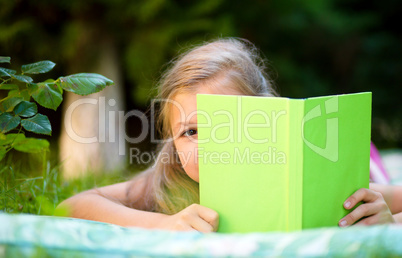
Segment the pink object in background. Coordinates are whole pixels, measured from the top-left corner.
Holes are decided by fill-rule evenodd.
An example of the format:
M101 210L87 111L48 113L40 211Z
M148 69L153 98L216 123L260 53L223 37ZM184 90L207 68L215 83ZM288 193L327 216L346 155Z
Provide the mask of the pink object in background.
M389 184L390 182L390 178L386 171L382 162L381 157L377 149L373 143L371 141L370 156L370 181L381 184Z

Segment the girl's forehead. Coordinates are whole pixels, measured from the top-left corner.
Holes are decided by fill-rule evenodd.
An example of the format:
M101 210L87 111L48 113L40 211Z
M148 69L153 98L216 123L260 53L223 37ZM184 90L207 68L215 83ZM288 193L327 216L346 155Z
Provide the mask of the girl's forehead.
M185 90L176 94L178 95L196 96L198 94L208 94L231 95L244 95L237 83L232 80L229 76L220 76L209 79L196 84L191 87L191 90Z
M176 124L182 124L192 122L196 122L197 116L196 117L197 108L197 104L196 100L197 98L197 94L209 94L232 95L243 95L239 91L228 88L223 89L218 87L210 87L202 86L197 88L194 92L184 92L176 94L172 99L170 103L170 110L169 114L170 118L171 126L175 127Z

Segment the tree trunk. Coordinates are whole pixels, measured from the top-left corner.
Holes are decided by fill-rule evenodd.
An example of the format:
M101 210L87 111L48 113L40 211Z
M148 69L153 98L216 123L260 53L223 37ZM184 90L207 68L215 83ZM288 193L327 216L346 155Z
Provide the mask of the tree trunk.
M99 51L99 57L98 61L94 67L93 71L103 75L114 81L114 85L106 87L103 91L86 96L81 96L67 92L63 104L63 116L59 146L60 146L60 160L62 165L63 177L67 179L77 178L88 173L100 173L109 172L122 169L125 165L125 156L119 155L119 148L125 148L125 142L119 143L119 127L125 125L119 122L118 115L118 111L123 111L125 106L123 94L124 88L123 89L122 76L119 67L118 57L115 44L108 40L96 42Z

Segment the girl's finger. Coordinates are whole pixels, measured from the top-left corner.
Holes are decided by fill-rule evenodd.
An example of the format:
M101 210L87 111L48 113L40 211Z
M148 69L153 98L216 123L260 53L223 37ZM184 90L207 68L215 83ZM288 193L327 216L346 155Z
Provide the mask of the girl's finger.
M212 225L211 225L207 222L201 218L200 217L196 217L191 223L192 228L200 232L207 233L213 232L214 229L213 229Z
M374 203L366 203L359 206L342 219L338 223L340 227L344 227L349 226L353 224L360 219L364 217L372 215L378 213L381 209L379 205L377 205Z
M360 226L370 225L377 224L379 221L378 215L373 215L375 216L371 216L363 219L356 223L355 225Z
M174 230L183 231L189 232L194 231L198 231L198 230L194 228L190 225L185 225L187 226L181 226L181 227L177 229L177 228Z
M198 213L201 218L212 226L213 230L214 231L216 231L218 229L219 221L219 216L217 212L209 208L199 205L198 204L197 209Z
M351 209L352 208L358 203L362 201L365 202L373 202L382 196L381 195L381 194L377 192L364 188L362 188L358 190L348 198L346 200L344 203L344 207L347 209Z

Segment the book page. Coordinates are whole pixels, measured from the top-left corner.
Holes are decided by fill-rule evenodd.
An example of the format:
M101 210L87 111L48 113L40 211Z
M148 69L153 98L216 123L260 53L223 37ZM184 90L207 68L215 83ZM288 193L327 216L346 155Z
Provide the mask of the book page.
M288 230L289 225L289 181L288 174L289 166L288 162L289 144L289 99L260 97L208 95L197 95L198 119L198 134L200 185L200 204L213 209L219 213L220 219L219 232L242 232Z
M348 212L343 206L344 201L359 188L369 188L370 129L371 125L371 93L350 94L306 99L305 108L303 137L304 145L303 176L303 228L309 228L329 226L337 226L340 219L345 216Z

